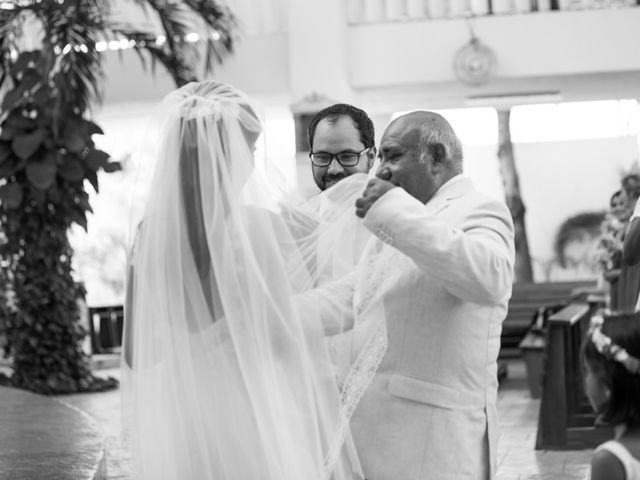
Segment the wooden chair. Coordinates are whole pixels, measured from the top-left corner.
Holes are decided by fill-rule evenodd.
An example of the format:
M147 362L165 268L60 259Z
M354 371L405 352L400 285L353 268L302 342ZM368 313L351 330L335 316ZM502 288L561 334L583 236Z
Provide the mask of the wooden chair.
M123 322L124 318L123 305L109 305L111 306L89 307L89 327L91 342L92 354L120 353L122 345Z

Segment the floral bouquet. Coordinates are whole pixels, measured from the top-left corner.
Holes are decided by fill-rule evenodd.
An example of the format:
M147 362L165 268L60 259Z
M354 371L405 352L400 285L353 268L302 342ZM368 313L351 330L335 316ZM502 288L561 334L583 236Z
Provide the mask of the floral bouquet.
M601 228L601 234L599 244L597 249L596 258L603 271L615 269L620 267L624 235L626 224L620 221L617 217L610 213L608 213L602 223Z

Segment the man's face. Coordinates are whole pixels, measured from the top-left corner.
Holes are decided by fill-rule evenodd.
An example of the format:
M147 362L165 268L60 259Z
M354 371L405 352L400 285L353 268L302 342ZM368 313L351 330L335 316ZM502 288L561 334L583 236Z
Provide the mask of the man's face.
M342 116L330 122L325 118L317 124L313 140L313 153L320 153L337 154L344 152L358 153L364 150L365 146L360 139L360 134L350 116ZM340 165L335 156L327 167L312 166L314 180L320 189L324 190L346 177L355 173L365 173L369 171L375 155L375 149L371 148L362 154L359 161L355 166L347 167Z
M379 177L386 169L391 175L389 181L401 187L411 195L423 203L427 202L437 190L441 184L440 179L433 172L433 157L426 152L421 152L420 143L420 131L418 127L401 118L391 123L384 134L380 146L380 155L381 163L377 173Z

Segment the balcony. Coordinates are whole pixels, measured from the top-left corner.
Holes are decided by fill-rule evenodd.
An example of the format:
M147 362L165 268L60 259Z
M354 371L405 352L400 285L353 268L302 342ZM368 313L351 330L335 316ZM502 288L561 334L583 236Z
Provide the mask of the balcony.
M410 21L427 19L431 20L486 16L491 15L526 14L539 12L614 9L636 7L636 0L347 0L347 15L348 23L352 25L375 23Z
M604 3L587 0L552 0L551 4L542 6L541 0L408 0L404 2L377 0L350 0L348 11L348 80L362 103L379 105L379 110L410 108L420 104L434 108L456 107L470 105L472 100L487 97L541 94L554 97L559 101L569 101L640 97L640 58L635 53L635 47L640 41L640 8L627 4L609 2L610 8L600 8ZM466 84L458 78L454 64L459 53L470 41L473 34L493 55L493 67L486 81L475 85ZM429 6L436 2L442 3L438 8Z
M287 27L278 30L244 35L233 56L215 73L218 79L238 86L250 95L281 105L288 105L313 92L365 106L374 113L385 113L416 107L441 108L465 106L487 97L543 94L558 101L574 101L619 98L640 98L640 57L635 52L640 40L640 9L630 0L310 0L305 2L289 2L281 23ZM165 77L156 78L150 90L148 82L138 82L142 73L133 53L125 52L125 70L132 74L122 75L123 64L113 52L108 65L107 98L111 101L154 98L173 87ZM454 69L455 56L473 38L472 33L493 53L495 64L486 82L476 85L467 85L459 80Z

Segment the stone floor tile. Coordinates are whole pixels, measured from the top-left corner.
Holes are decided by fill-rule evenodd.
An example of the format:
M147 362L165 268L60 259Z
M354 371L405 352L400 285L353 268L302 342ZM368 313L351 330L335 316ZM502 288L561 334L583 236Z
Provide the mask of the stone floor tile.
M584 480L590 462L591 450L573 451L535 451L538 412L540 407L540 400L531 398L527 387L524 365L521 361L509 362L509 372L498 393L498 412L500 420L500 434L497 456L497 469L495 480ZM131 476L131 459L127 443L121 438L120 391L114 391L91 394L70 395L58 397L60 401L86 412L91 416L104 434L107 452L106 457L107 480L134 480ZM96 371L103 376L119 376L119 370L110 368Z

